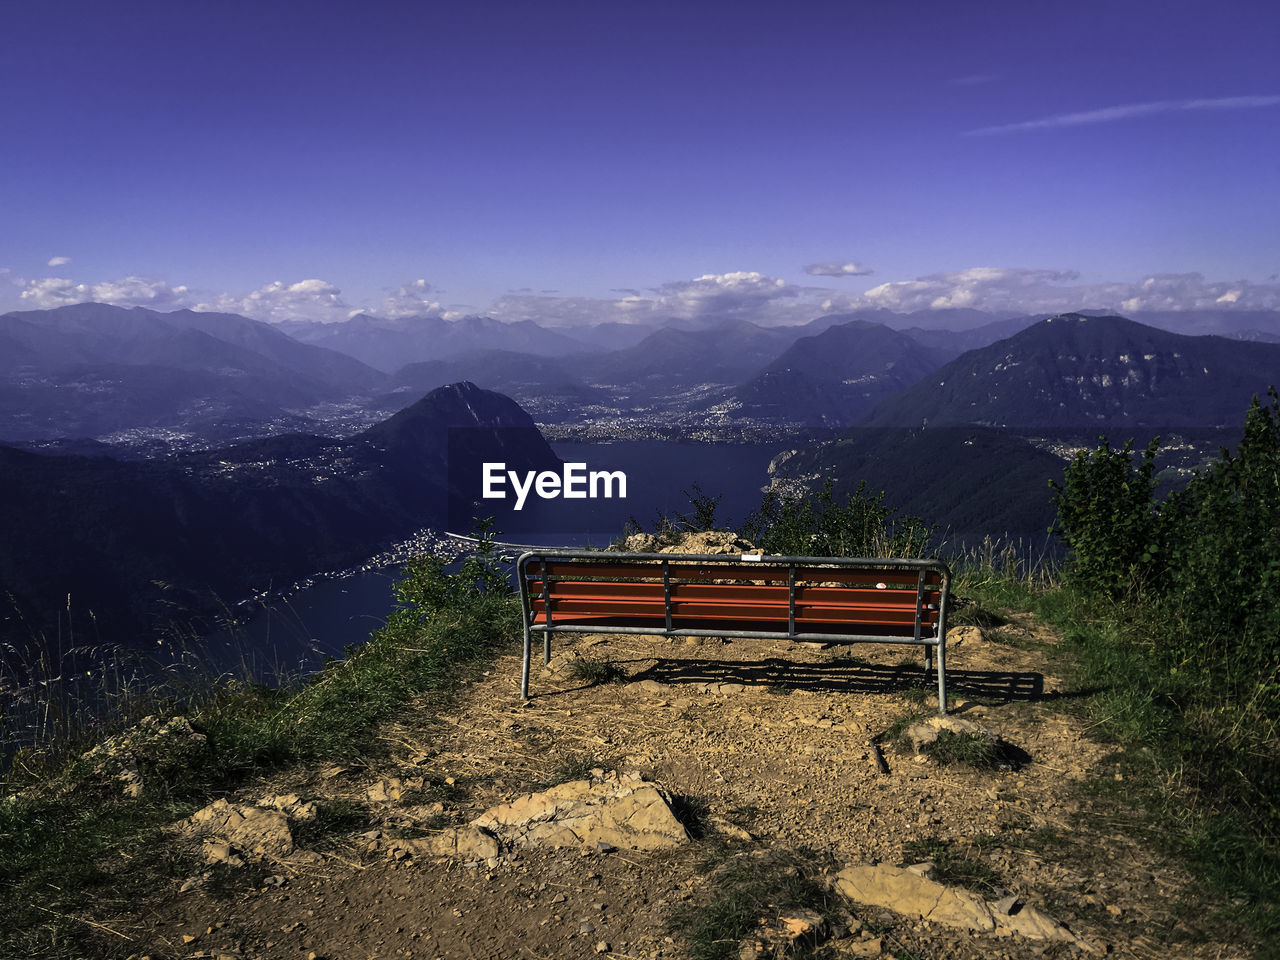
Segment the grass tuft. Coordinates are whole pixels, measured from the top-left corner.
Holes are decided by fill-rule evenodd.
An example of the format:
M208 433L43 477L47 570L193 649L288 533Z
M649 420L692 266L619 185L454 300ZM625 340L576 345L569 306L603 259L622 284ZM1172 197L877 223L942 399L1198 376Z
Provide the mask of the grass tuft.
M922 745L922 752L939 764L962 764L978 769L993 769L1002 762L1002 757L999 742L977 733L961 733L949 730L940 730L936 740Z
M568 666L568 671L571 678L592 686L624 682L627 678L626 672L611 662L590 658L578 658L571 661Z
M711 870L712 892L708 903L679 910L674 918L675 929L687 938L691 960L731 960L738 957L738 943L760 928L761 920L772 921L785 911L803 908L815 911L830 922L835 920L836 901L822 873L832 865L806 849L793 852L778 849L766 849L740 853L706 865Z
M908 841L904 846L904 854L909 861L915 862L928 861L933 863L935 879L942 883L962 886L975 891L988 898L1003 895L1004 887L999 876L990 868L979 861L971 859L964 854L956 852L948 841L936 836Z

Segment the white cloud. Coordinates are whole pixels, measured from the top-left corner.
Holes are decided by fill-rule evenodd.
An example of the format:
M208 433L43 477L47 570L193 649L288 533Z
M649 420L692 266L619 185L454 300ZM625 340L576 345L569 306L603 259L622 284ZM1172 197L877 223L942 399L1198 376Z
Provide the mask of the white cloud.
M795 297L799 292L782 280L751 271L741 271L722 274L705 274L692 280L669 283L659 288L657 302L664 309L691 320L713 317L735 316L751 312L777 299Z
M807 274L817 276L841 277L850 276L860 276L871 275L873 271L854 262L841 263L836 262L811 264L803 268Z
M46 278L18 282L22 289L20 297L38 309L48 309L83 302L97 302L129 307L140 306L156 309L177 309L188 305L190 290L185 286L170 286L166 281L130 276L119 280L96 283L80 283L64 278Z
M425 279L417 279L398 288L381 302L380 313L386 317L395 318L414 316L438 316L444 312L440 303L429 296L433 288Z
M1248 96L1159 101L1120 105L1088 111L1058 114L1032 120L984 127L966 131L966 135L980 136L1043 129L1060 128L1111 122L1137 117L1174 112L1255 109L1280 105L1280 95Z
M290 320L315 320L323 322L336 322L346 319L352 312L352 307L342 299L340 289L328 281L312 278L289 284L282 281L273 281L243 296L219 294L207 301L196 305L196 310L237 313L255 319L271 322Z
M497 299L485 313L497 319L512 322L532 320L544 325L558 327L568 327L606 322L636 322L636 317L622 317L618 301L586 297L551 296L530 294L509 294Z
M54 267L65 265L71 262L71 258L64 256L54 256L49 259L47 266Z
M646 291L623 289L619 298L555 297L511 294L497 300L489 312L503 321L531 319L554 326L570 326L603 322L648 323L678 319L695 326L712 324L729 319L742 319L764 325L803 322L817 315L821 298L835 292L789 285L783 280L752 271L740 271L720 274L705 274L689 280L671 282Z
M867 291L860 299L869 305L907 312L926 309L960 308L1021 309L1016 303L1039 300L1047 289L1054 295L1060 295L1053 285L1077 279L1079 275L1071 271L1000 268L972 268L954 273L930 275L909 281L894 281L881 284Z
M790 285L780 279L752 271L738 271L720 274L705 274L691 280L666 283L650 292L650 296L627 296L616 302L623 314L634 319L658 319L677 318L695 325L709 325L726 320L739 319L766 325L799 322L812 316L813 304L801 305L808 289Z
M830 309L851 309L860 306L876 306L902 312L960 307L1026 313L1056 312L1077 309L1103 309L1127 312L1225 308L1280 309L1280 284L1256 284L1245 281L1208 281L1199 273L1151 275L1137 282L1076 283L1080 275L1072 270L1001 268L973 268L959 272L929 275L915 280L887 282L869 290L861 297L850 297L827 302Z
M1074 270L974 266L965 270L881 283L861 294L829 286L791 284L753 270L704 275L647 289L618 289L607 299L515 291L495 301L485 312L504 321L533 320L549 326L566 327L604 322L657 323L676 321L698 328L737 318L766 326L804 323L824 314L879 308L905 313L953 308L970 308L1008 314L1054 313L1078 309L1118 311L1280 309L1280 281L1208 280L1199 273L1155 274L1133 281L1082 283ZM266 321L303 320L338 322L371 307L347 302L335 284L317 277L293 282L275 281L243 295L222 293L198 296L185 285L170 286L166 281L130 276L111 281L85 282L58 277L13 280L25 307L45 309L88 301L166 310L193 307L198 310L232 312ZM434 287L420 278L393 289L373 311L391 318L427 315L453 319L476 310L456 304L441 305ZM854 277L856 264L834 264L843 273L810 272L816 276Z

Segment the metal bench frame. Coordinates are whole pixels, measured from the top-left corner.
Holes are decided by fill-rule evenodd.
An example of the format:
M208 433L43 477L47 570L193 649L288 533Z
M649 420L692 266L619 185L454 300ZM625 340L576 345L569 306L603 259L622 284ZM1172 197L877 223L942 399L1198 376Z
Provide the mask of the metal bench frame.
M553 549L526 551L517 560L516 571L523 613L522 698L529 699L532 634L543 633L544 662L550 664L552 633L585 633L773 639L841 644L867 642L924 646L926 671L936 666L939 713L946 714L946 618L951 573L941 560L882 559L745 555L632 553ZM737 621L763 624L773 629L727 629L714 624L736 618L725 606L738 603ZM865 585L851 590L848 603L838 596L845 588L822 588L818 583L843 580L849 588L858 580ZM572 585L568 595L555 584ZM691 618L710 621L686 626ZM786 585L785 606L779 590ZM807 600L809 591L822 599ZM740 583L760 579L766 584Z

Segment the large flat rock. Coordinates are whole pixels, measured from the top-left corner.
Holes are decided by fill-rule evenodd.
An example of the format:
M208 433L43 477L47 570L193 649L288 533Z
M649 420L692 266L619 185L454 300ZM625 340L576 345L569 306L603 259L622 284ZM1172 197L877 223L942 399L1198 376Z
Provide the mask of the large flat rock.
M842 869L837 876L837 889L848 898L860 903L886 908L905 915L979 932L993 932L996 925L990 909L982 898L965 890L949 887L907 869L886 865L859 864Z
M529 794L490 809L472 822L472 826L498 836L509 845L540 845L560 847L606 844L625 849L650 850L674 847L691 839L686 830L673 813L667 796L657 785L645 781L637 774L619 774L611 772L591 779L566 782L539 793Z

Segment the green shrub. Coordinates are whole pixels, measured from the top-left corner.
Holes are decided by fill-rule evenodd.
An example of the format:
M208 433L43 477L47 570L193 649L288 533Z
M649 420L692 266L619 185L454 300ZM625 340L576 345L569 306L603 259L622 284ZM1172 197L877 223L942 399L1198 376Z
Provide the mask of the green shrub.
M833 483L828 479L822 491L814 496L781 494L773 488L765 492L760 509L751 513L739 533L767 553L777 555L849 557L919 557L927 551L933 531L918 518L910 516L897 517L897 509L886 505L884 491L872 496L864 481L840 503L833 495Z
M723 497L723 493L712 496L703 492L700 483L694 481L691 489L682 491L694 510L691 515L680 514L678 518L681 526L693 532L711 531L716 528L716 513L719 503Z
M1193 783L1229 805L1244 804L1280 833L1280 643L1280 399L1273 388L1266 406L1253 398L1236 454L1224 450L1212 465L1157 507L1152 499L1155 440L1135 468L1129 443L1118 452L1105 443L1091 454L1080 453L1067 471L1065 485L1055 488L1059 530L1071 550L1066 579L1088 601L1102 604L1127 596L1132 607L1103 613L1139 622L1133 640L1122 633L1090 655L1095 661L1136 660L1149 680L1131 685L1125 709L1113 715L1148 731L1148 739L1159 740L1176 730L1178 740L1201 755L1188 769ZM1112 662L1106 674L1113 689L1134 669Z
M978 769L994 769L1003 757L998 742L982 734L970 733L961 733L949 730L940 730L936 741L922 745L922 752L938 763L944 765L955 763L969 766Z
M1159 439L1153 439L1136 466L1133 462L1133 440L1115 451L1104 436L1099 447L1092 452L1080 451L1066 468L1062 485L1050 480L1057 514L1053 528L1070 550L1065 574L1069 581L1099 595L1114 597L1134 594L1153 574L1157 556L1154 463Z
M1183 656L1207 656L1230 663L1261 680L1276 681L1275 671L1280 659L1280 399L1273 388L1268 407L1254 399L1246 417L1243 436L1235 456L1224 450L1210 470L1197 475L1185 489L1169 498L1160 515L1162 537L1168 559L1167 597L1196 639Z

